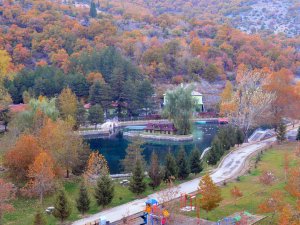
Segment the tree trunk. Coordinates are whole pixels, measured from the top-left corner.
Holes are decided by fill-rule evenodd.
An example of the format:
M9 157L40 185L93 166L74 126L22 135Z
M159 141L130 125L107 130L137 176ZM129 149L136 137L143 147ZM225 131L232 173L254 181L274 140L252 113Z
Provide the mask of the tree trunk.
M66 170L67 174L66 178L69 178L69 169Z

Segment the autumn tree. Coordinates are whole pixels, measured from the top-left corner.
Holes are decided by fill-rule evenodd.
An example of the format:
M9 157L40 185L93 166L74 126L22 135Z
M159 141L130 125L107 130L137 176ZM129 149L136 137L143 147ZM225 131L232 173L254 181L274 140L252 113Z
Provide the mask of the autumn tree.
M82 182L79 192L79 196L76 200L76 206L78 210L82 215L90 209L90 200L87 189L84 183L85 182Z
M11 63L12 60L9 54L6 50L0 50L0 84L2 84L3 80L6 79L6 78L11 80L13 78L10 69L12 64Z
M259 181L263 184L267 186L271 186L275 180L276 178L273 172L271 171L263 171L261 176L259 177Z
M23 189L23 190L26 195L33 196L39 196L40 202L42 205L43 201L44 195L54 190L55 185L55 181L54 164L53 160L49 155L49 154L45 152L41 152L35 159L32 165L29 166L27 177L30 179Z
M109 173L109 170L107 162L104 156L97 151L93 151L95 152L90 153L89 159L88 159L86 167L86 172L85 170L84 176L90 181L96 180L97 178L101 176Z
M197 37L193 38L193 39L190 45L191 51L194 56L200 55L202 52L203 48L203 44L202 44L200 39Z
M162 180L162 172L159 165L158 155L153 151L151 155L150 166L148 173L148 174L151 179L151 181L149 185L154 189L159 186Z
M200 205L200 207L206 211L207 213L212 210L219 206L219 204L222 200L221 192L220 188L216 186L209 175L208 174L204 176L203 176L199 183L199 188L198 190L201 195L201 198L199 199Z
M8 183L6 182L2 179L0 179L0 223L1 225L2 218L5 213L14 210L14 208L12 204L11 205L11 200L13 200L15 196L14 186L12 183Z
M54 206L53 216L61 220L61 222L62 222L70 216L72 211L71 208L70 203L66 195L64 190L60 190L58 193Z
M281 122L282 118L292 116L294 110L295 110L294 106L299 100L294 90L294 75L290 70L286 69L281 69L280 71L274 72L268 74L267 81L264 86L265 90L266 90L275 94L275 98L272 102L270 109L272 113L270 122L277 127Z
M43 147L49 151L55 162L55 166L60 167L65 169L67 179L69 176L70 172L74 165L76 165L78 161L78 153L83 146L83 139L79 135L74 133L73 130L74 123L68 121L58 120L54 122L48 119L45 123L39 134L39 141Z
M97 203L98 206L100 206L104 207L108 205L112 202L114 195L114 186L113 182L109 176L108 174L105 174L100 176L97 182L97 185L95 189L95 196Z
M226 108L222 108L223 102L221 102L221 111L227 116L228 116L231 122L241 128L243 131L247 141L247 137L249 129L262 123L264 119L268 118L268 111L274 98L274 94L264 90L263 86L265 82L265 75L264 71L256 70L250 70L243 68L238 71L236 91L232 95L231 101L225 101Z
M300 198L300 172L299 167L295 167L297 168L292 168L289 170L287 183L285 188L290 194L291 195L296 198Z
M135 164L132 176L130 181L129 188L130 191L138 195L142 193L146 190L146 184L144 180L145 177L144 172L142 167L142 163L141 160L137 160Z
M278 223L281 225L288 225L293 224L291 220L292 220L293 214L291 210L291 206L289 205L285 205L282 209L279 216Z
M141 140L135 140L131 143L130 143L126 149L126 154L125 158L121 161L122 166L123 164L124 172L128 173L133 172L137 161L141 161L141 165L143 169L144 168L146 164L146 163L142 154L143 150L141 147L143 143Z
M262 213L272 213L271 221L273 222L273 221L275 214L281 211L283 206L283 197L281 192L277 191L276 191L272 193L270 197L260 204L258 208L258 211Z
M4 156L4 165L7 167L10 174L14 179L19 180L25 180L29 177L27 177L27 172L30 166L34 161L37 156L42 152L42 150L37 140L34 136L30 135L25 135L25 134L20 136L16 143Z
M58 98L58 103L61 114L64 119L68 118L68 116L73 117L71 118L76 119L77 109L77 98L70 88L64 88Z
M224 89L221 95L221 98L220 103L221 101L220 108L220 113L225 116L226 112L229 112L233 109L231 108L235 105L232 103L233 91L233 87L230 81L226 81L226 84Z
M243 196L243 194L240 189L236 186L235 186L229 191L231 192L231 196L234 198L235 204L236 206L237 199Z

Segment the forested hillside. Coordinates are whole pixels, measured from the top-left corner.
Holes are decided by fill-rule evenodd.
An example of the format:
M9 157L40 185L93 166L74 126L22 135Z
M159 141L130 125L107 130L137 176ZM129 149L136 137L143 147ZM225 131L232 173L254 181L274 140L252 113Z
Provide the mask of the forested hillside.
M155 84L162 83L180 83L184 81L198 81L204 78L210 82L217 80L234 79L236 70L240 65L244 64L252 68L267 68L272 71L281 71L284 67L296 75L299 64L299 36L290 39L280 35L263 37L256 35L249 35L227 25L221 25L212 21L201 20L197 17L190 19L183 16L174 14L154 13L150 10L143 10L145 4L151 1L140 2L139 5L126 2L118 6L117 1L96 1L94 5L98 11L95 15L91 14L89 5L65 2L61 4L48 1L10 1L4 0L1 7L0 28L0 38L1 74L4 85L16 103L22 102L22 96L25 90L32 96L44 95L49 97L57 95L65 86L69 86L76 94L86 102L96 82L101 86L100 90L105 92L108 97L107 101L138 102L135 98L137 91L144 89L142 85L147 85L151 90L150 80ZM194 8L194 4L202 5L202 0L191 4L185 1L178 1L177 9ZM233 5L231 1L227 4L222 2L215 6L215 10L225 10ZM156 5L161 7L165 11L164 7L168 5L166 1L156 1Z

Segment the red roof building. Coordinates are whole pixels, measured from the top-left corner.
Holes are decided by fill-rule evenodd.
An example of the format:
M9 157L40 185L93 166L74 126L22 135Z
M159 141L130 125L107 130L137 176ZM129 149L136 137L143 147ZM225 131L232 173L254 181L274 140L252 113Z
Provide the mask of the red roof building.
M161 122L157 123L148 123L146 127L144 129L147 133L151 133L156 134L154 133L163 134L176 134L177 129L175 127L173 123L165 122Z

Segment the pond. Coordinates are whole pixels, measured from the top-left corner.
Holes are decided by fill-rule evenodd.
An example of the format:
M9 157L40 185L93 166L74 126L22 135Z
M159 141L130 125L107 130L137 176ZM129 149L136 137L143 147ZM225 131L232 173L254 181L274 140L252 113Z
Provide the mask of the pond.
M176 154L182 145L188 155L194 148L198 148L201 152L208 147L209 147L218 129L219 124L212 124L194 123L193 128L193 132L194 140L189 142L180 142L162 141L146 140L142 147L144 151L143 152L146 161L149 162L152 151L154 151L159 155L160 163L164 162L165 155L170 151L174 154ZM110 138L100 138L88 139L91 149L97 150L104 155L108 162L111 174L115 174L122 173L122 167L120 161L125 158L126 152L125 150L130 142L130 139L125 138L122 134L123 128L120 133L114 137ZM134 130L142 129L142 127L134 126Z

